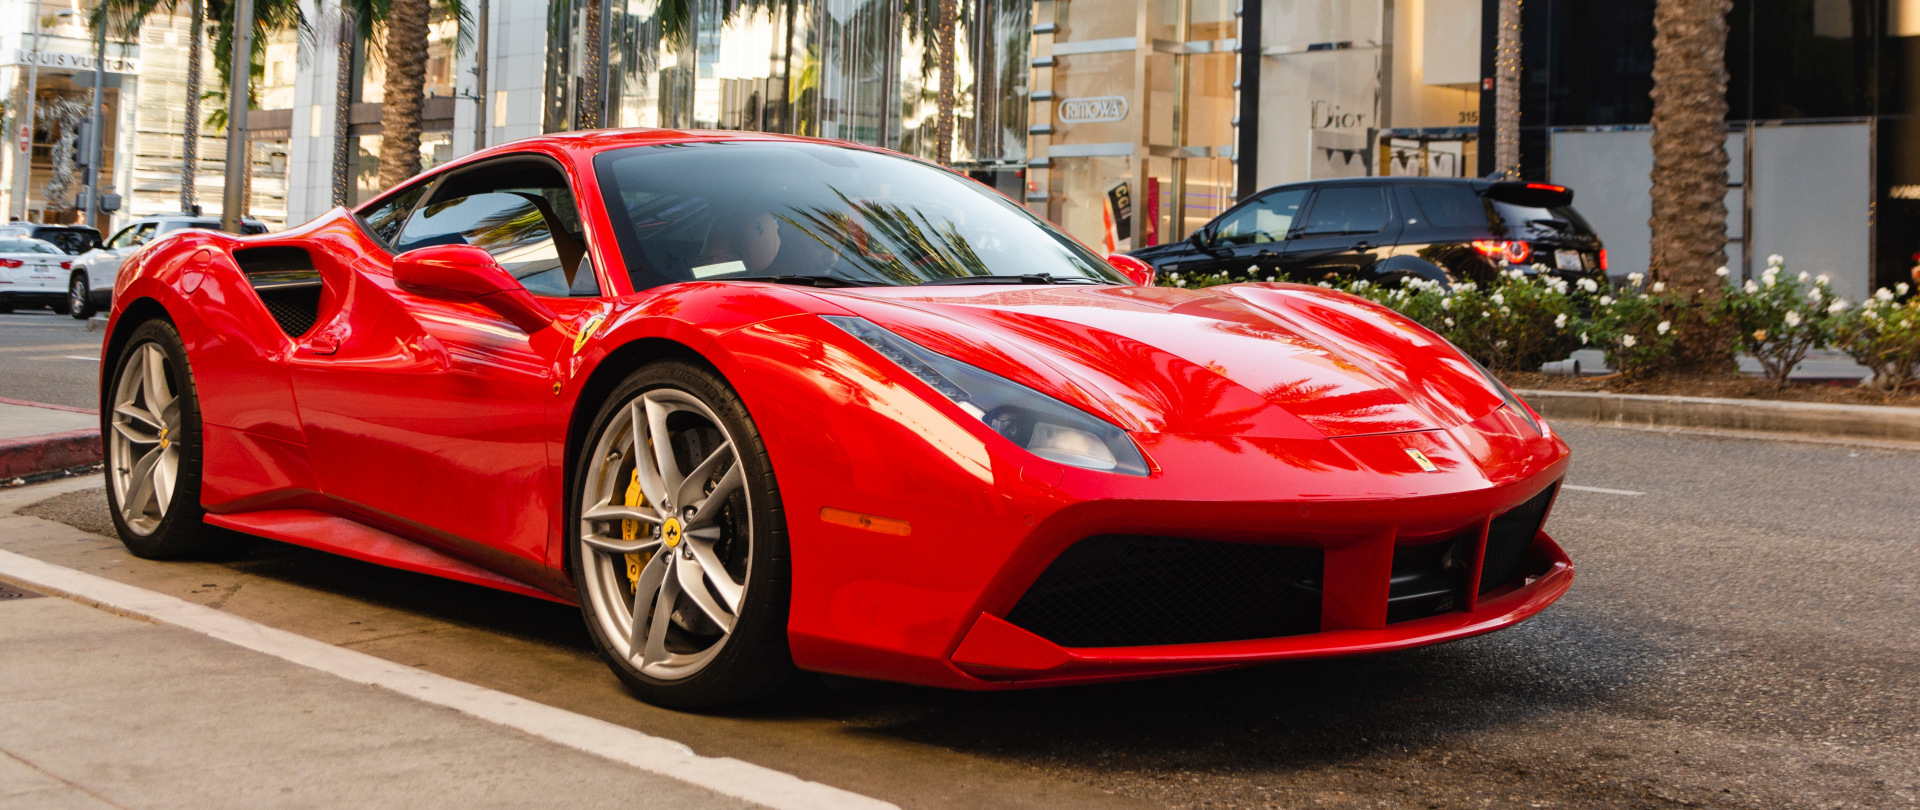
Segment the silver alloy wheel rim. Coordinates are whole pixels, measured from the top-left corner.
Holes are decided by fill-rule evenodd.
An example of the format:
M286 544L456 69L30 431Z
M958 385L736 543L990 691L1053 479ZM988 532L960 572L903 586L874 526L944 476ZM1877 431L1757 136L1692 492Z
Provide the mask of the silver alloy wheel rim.
M731 434L707 405L685 391L662 388L647 391L627 403L601 433L583 485L577 553L584 559L585 595L613 651L646 675L664 681L685 679L706 668L731 636L751 577L752 542L751 499ZM673 451L669 416L687 412L708 423L721 439L684 475ZM626 556L649 555L629 598ZM645 504L628 506L625 494L634 470ZM661 537L672 521L685 524L676 546ZM742 570L737 578L717 551L723 542ZM634 539L623 538L623 521L636 522ZM728 537L721 517L730 517L735 536ZM696 633L697 629L718 629L718 634Z
M122 522L140 537L150 534L166 516L178 480L180 448L181 404L173 389L167 355L156 343L148 342L134 347L132 355L123 366L115 386L109 474Z
M77 315L84 310L87 287L83 280L75 279L70 286L69 305L71 314Z

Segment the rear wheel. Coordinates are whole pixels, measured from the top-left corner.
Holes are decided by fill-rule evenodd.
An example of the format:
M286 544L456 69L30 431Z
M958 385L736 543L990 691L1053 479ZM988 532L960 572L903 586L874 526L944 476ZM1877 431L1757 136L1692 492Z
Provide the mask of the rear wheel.
M569 563L589 632L617 675L645 701L680 708L697 708L751 700L780 687L793 670L786 638L790 573L784 516L767 453L741 400L724 381L706 366L668 360L642 368L627 379L602 406L576 465L571 494Z
M75 272L70 280L69 292L66 304L66 308L69 315L76 319L84 320L94 315L95 309L91 302L91 292L87 277L84 272Z
M201 426L196 392L183 345L172 325L160 319L137 326L117 360L109 391L105 461L110 512L120 538L134 555L150 558L175 558L203 552L210 547L200 504Z

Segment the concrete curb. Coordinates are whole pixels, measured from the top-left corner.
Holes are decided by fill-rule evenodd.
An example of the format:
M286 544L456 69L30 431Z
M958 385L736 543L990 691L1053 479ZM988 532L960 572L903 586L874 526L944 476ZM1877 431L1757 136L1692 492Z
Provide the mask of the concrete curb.
M1757 433L1788 433L1889 442L1920 443L1920 408L1847 405L1760 400L1533 390L1520 390L1515 392L1543 417L1552 420L1580 421L1639 428L1706 430Z
M99 463L103 458L102 443L98 429L89 429L39 436L0 440L0 480L59 471Z

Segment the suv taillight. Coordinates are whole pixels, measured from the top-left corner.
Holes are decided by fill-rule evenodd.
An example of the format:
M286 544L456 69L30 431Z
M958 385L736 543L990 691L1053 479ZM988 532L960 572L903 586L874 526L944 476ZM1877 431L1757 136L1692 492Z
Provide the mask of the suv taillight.
M1608 255L1605 247L1598 250L1598 261L1599 269L1603 272L1608 271Z

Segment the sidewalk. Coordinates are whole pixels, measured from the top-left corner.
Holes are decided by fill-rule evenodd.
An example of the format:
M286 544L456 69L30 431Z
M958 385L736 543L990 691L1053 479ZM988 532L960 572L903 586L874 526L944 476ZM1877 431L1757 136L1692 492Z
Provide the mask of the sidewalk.
M7 808L206 807L632 807L637 801L684 808L751 807L748 803L372 686L358 684L178 628L121 617L61 597L0 599L0 802Z
M89 410L0 398L0 481L94 464L102 459L98 414Z

